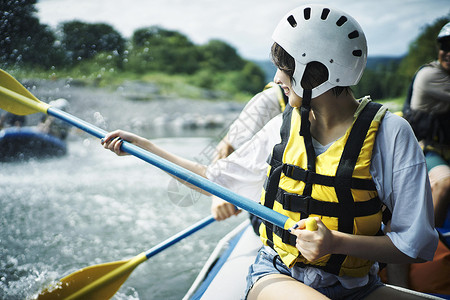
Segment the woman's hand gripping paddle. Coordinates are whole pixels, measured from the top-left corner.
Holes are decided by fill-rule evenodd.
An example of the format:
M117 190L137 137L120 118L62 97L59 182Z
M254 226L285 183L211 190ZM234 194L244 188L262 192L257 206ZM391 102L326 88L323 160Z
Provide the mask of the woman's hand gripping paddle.
M299 229L305 229L311 231L316 231L318 228L317 222L315 218L313 217L308 217L307 219L303 221L303 220L295 224L292 228L288 229L290 233L292 230ZM303 223L303 225L299 225Z
M316 219L313 217L309 217L305 222L305 226L306 230L312 231L316 231L318 228Z

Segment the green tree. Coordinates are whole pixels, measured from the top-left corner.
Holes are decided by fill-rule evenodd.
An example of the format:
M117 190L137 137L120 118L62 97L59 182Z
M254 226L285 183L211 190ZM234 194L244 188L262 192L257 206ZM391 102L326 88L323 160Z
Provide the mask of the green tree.
M355 97L359 98L364 96L369 95L374 99L378 99L382 98L382 90L379 73L374 70L366 69L360 81L357 86L353 87L352 88Z
M253 94L261 91L265 83L265 75L261 68L254 63L243 59L238 53L235 48L225 42L219 40L213 39L206 44L199 46L201 59L199 63L200 69L190 81L204 88L223 90L232 93L244 92Z
M377 76L380 82L381 91L382 91L380 99L391 98L401 96L405 94L405 86L406 78L398 74L398 70L400 62L399 60L392 60L385 64L380 66L376 71L378 74Z
M102 52L112 52L118 55L122 55L125 48L125 40L112 26L102 23L98 23L90 24L78 21L69 21L71 22L66 22L61 25L62 33L62 42L72 63L91 58Z
M205 68L214 71L228 71L239 70L243 68L244 62L242 58L238 54L235 48L234 48L225 42L219 40L210 40L207 44L199 47L201 54L201 68Z
M153 26L146 28L142 28L135 31L132 37L132 48L130 52L129 65L130 69L139 73L145 73L151 71L160 71L171 74L192 74L198 70L199 51L195 45L184 35L176 31L167 30L157 26Z
M62 64L64 54L60 47L56 46L56 39L54 34L47 25L40 24L39 20L35 15L36 10L35 8L36 0L2 0L0 3L0 63L4 66L15 64L22 65L26 64L35 66L48 67L55 65Z
M440 18L436 20L431 24L424 26L423 30L415 40L409 45L409 49L408 53L402 61L399 68L398 72L400 76L411 79L412 77L420 66L427 63L437 59L437 44L436 39L439 32L444 25L450 21L450 14L449 16Z
M366 69L360 82L357 86L353 88L355 96L371 95L373 99L381 99L405 96L413 76L420 66L437 59L437 45L436 38L440 30L446 23L450 21L450 16L436 19L432 24L424 26L421 32L418 36L409 46L408 52L399 62L396 60L388 60L379 64L376 69Z
M376 100L401 96L404 92L404 86L405 78L399 78L397 72L399 63L399 59L391 59L387 58L378 63L377 67L374 69L367 68L364 73L358 85L352 88L356 97L361 97L369 94L374 100Z
M245 91L250 93L255 94L261 91L266 83L265 80L265 74L259 66L252 62L246 61L243 66L242 70L240 71L241 79L238 83L237 81L236 84L239 88L240 91Z
M169 30L162 28L158 26L149 26L151 27L141 28L136 30L133 34L132 38L132 42L133 46L137 47L141 47L158 46L166 44L166 40L170 38L175 38L182 41L185 43L191 44L186 36L176 31Z

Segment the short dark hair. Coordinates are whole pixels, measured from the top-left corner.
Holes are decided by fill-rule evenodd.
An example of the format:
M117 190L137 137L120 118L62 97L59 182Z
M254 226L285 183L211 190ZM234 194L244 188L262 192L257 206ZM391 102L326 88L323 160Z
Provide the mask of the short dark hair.
M328 80L329 76L328 70L322 63L314 61L307 64L304 74L301 80L301 86L305 89L312 89L318 86L324 82ZM271 48L271 54L272 60L276 67L287 74L291 81L295 83L294 75L295 67L295 62L294 58L279 45L275 42ZM344 90L348 93L352 91L350 87L343 87L337 86L332 89L332 91L335 96L339 96Z

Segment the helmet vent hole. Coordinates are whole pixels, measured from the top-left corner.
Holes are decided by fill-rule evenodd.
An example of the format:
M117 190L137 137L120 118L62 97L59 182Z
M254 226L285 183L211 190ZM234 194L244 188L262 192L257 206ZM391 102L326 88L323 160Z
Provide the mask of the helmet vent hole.
M340 27L341 26L347 21L347 18L345 16L341 16L337 22L336 21L336 25Z
M353 39L359 37L359 34L357 30L354 30L354 31L348 34L349 39Z
M322 12L321 17L322 20L326 20L330 12L330 9L326 8L324 8Z
M309 7L307 8L305 8L304 11L304 18L305 20L309 20L311 15L311 8Z
M362 55L362 50L354 50L352 53L354 56L361 57Z
M287 20L292 27L295 28L297 25L297 23L294 17L292 15L288 17Z

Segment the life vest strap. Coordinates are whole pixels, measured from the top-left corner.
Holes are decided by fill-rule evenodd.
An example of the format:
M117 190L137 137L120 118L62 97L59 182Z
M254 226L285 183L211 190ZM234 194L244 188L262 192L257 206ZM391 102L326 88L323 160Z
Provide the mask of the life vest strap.
M283 209L294 212L299 212L307 216L311 214L333 217L342 217L342 213L344 214L347 212L341 212L341 204L336 202L328 202L316 200L310 196L300 195L286 192L279 188L279 194L277 197L277 201L281 203L283 207ZM355 217L369 216L377 213L380 211L382 204L378 197L375 197L367 201L354 202Z
M282 166L280 165L275 168L272 167L268 178L265 183L266 187L265 186L266 192L264 206L268 207L272 210L274 204L277 192L277 188L279 183L280 176L282 171ZM267 244L273 248L273 231L272 229L274 225L264 220L263 221L266 227L266 233L269 243Z
M289 164L283 164L283 172L286 176L295 180L302 181L308 184L317 184L327 186L334 187L338 185L342 187L361 190L366 190L375 191L376 187L372 179L351 178L345 179L347 178L341 178L337 179L337 177L318 174L309 170L306 170L298 166Z
M289 244L295 247L296 245L296 236L290 233L282 228L263 220L263 224L264 223L266 227L266 231L270 232L271 234L274 233L279 237L280 237L283 243L288 244ZM272 239L267 241L269 242L270 241L271 242L267 244L272 248L274 248Z

